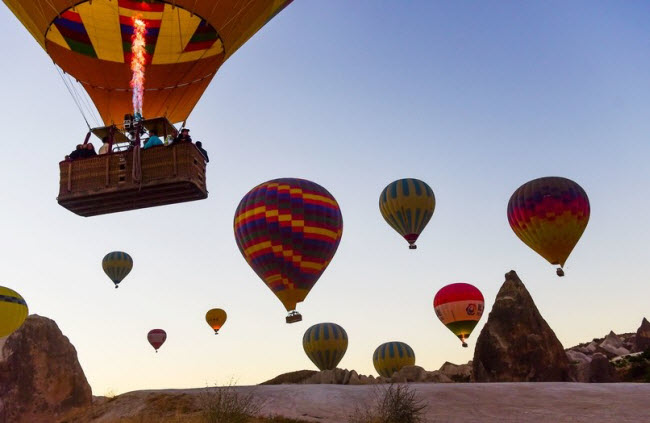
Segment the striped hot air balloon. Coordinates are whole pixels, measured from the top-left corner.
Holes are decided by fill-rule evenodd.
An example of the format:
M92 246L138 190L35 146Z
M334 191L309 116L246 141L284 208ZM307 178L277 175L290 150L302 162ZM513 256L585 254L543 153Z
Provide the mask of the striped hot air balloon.
M347 349L348 343L348 337L346 331L339 325L332 323L320 323L312 326L306 331L303 337L303 347L305 352L311 361L321 370L334 370L343 357Z
M0 286L0 338L8 336L22 326L28 314L28 307L22 296L10 288Z
M163 345L166 340L167 336L166 332L161 329L153 329L148 332L147 338L149 343L150 343L157 353L159 348Z
M295 311L297 303L302 302L332 260L341 239L343 227L342 215L338 204L334 198L325 188L308 180L292 178L282 178L273 180L260 184L247 193L240 202L235 213L234 224L235 239L242 255L257 274L278 298L289 313L287 324L301 320L300 314Z
M561 177L544 177L527 182L516 190L512 195L508 204L507 215L510 226L517 236L527 245L552 264L560 266L557 270L558 276L564 276L563 268L567 259L582 235L588 223L590 214L590 205L586 192L574 181Z
M404 366L415 365L415 355L413 349L405 343L397 341L392 341L380 345L375 351L373 355L373 365L380 376L387 377L391 377L396 372L402 369Z
M108 277L112 280L115 285L115 288L118 288L119 284L130 272L133 266L133 261L130 255L124 252L118 251L108 253L103 259L102 266L104 271Z
M435 295L433 303L435 313L444 325L461 340L463 347L467 347L466 339L468 338L482 316L484 309L484 298L481 292L473 285L466 283L454 283L441 288Z
M218 334L219 329L223 326L227 318L227 313L223 310L219 308L209 310L206 314L206 321L211 328L213 329L215 334Z
M435 208L435 197L431 188L423 181L412 178L407 178L394 181L383 190L379 199L379 207L382 215L388 224L407 240L410 249L417 249L415 242L431 218Z

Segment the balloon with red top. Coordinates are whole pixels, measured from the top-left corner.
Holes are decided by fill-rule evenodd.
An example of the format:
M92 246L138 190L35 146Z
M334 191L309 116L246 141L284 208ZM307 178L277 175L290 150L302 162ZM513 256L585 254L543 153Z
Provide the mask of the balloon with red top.
M472 285L467 283L455 283L446 286L439 290L434 298L433 304L435 312L438 317L445 326L461 340L463 347L467 347L466 339L468 338L482 316L484 309L484 298L479 289Z
M148 332L147 338L150 343L157 353L159 348L163 345L166 340L167 336L166 332L161 329L154 329Z

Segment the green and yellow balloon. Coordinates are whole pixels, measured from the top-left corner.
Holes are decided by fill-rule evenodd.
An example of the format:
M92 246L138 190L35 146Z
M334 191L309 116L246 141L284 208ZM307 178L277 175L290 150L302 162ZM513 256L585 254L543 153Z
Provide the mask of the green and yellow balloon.
M133 261L130 255L124 252L118 251L114 251L109 253L103 258L102 265L104 271L108 277L112 280L115 285L115 288L118 288L120 283L130 272L133 266Z
M431 218L435 208L435 197L431 188L423 181L412 178L407 178L393 181L382 192L379 199L379 207L382 215L388 224L407 240L410 249L417 249L415 242Z
M415 365L415 355L413 349L405 343L396 341L381 344L375 351L373 355L373 364L379 375L388 378L406 366Z
M13 290L2 286L0 286L0 338L8 336L22 326L28 314L28 307L22 296Z
M321 370L334 370L343 357L347 349L348 343L348 337L346 331L339 325L332 323L319 323L308 328L303 337L303 347L305 352L311 361Z

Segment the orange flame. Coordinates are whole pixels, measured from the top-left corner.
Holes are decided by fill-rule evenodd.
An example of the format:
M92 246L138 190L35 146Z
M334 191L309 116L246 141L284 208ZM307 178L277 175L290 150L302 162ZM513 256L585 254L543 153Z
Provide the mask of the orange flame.
M132 57L131 62L132 78L130 85L133 91L133 95L132 99L134 112L142 115L143 96L144 92L146 53L146 41L145 39L146 25L145 21L139 16L132 17L134 32L132 38Z

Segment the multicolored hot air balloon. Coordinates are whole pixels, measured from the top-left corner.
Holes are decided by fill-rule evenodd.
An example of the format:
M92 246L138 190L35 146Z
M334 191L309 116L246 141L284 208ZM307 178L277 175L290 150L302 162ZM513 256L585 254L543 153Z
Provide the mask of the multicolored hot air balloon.
M166 340L167 336L166 332L161 329L154 329L148 332L147 338L149 343L150 343L157 353L159 348L163 345Z
M461 340L463 347L467 347L466 339L468 338L482 316L484 309L484 298L481 292L473 285L466 283L454 283L441 288L435 295L433 303L435 313L444 325Z
M311 361L321 370L334 370L343 357L347 349L348 343L348 337L346 331L339 325L332 323L320 323L310 327L305 333L303 337L303 347L305 352Z
M22 326L28 314L28 307L22 296L13 290L2 286L0 286L0 338L8 336Z
M373 365L380 376L387 377L391 377L396 372L402 369L404 366L415 365L415 355L413 349L405 343L396 341L381 344L375 351L373 355Z
M227 315L225 311L218 308L209 310L206 314L206 321L211 328L213 329L215 334L218 334L219 329L221 328L227 319Z
M527 245L552 264L561 266L556 270L559 277L564 275L563 268L567 259L582 235L588 223L590 214L590 205L586 192L574 181L561 177L543 177L526 183L517 189L512 195L508 204L507 215L510 226L517 236Z
M165 117L171 122L182 122L186 120L220 67L250 38L293 0L244 1L238 0L114 0L73 0L4 0L4 2L51 58L64 72L73 76L87 91L105 124L121 123L125 114L133 111L132 71L131 67L133 35L137 32L134 20L139 17L145 27L145 65L146 69L142 115L149 117Z
M115 285L115 289L119 287L119 283L129 274L133 266L133 261L130 255L124 252L119 251L115 251L107 254L102 261L102 267L107 276L112 280Z
M407 178L394 181L383 190L379 199L379 207L382 215L388 224L408 241L410 249L417 249L415 242L431 218L435 208L435 197L431 188L423 181L412 178Z
M297 303L302 302L332 260L341 239L343 226L342 215L338 204L334 198L325 188L308 180L293 178L282 178L273 180L260 184L247 193L240 202L235 213L234 224L235 239L242 255L257 274L279 299L289 313L286 320L288 324L303 319L296 310Z

